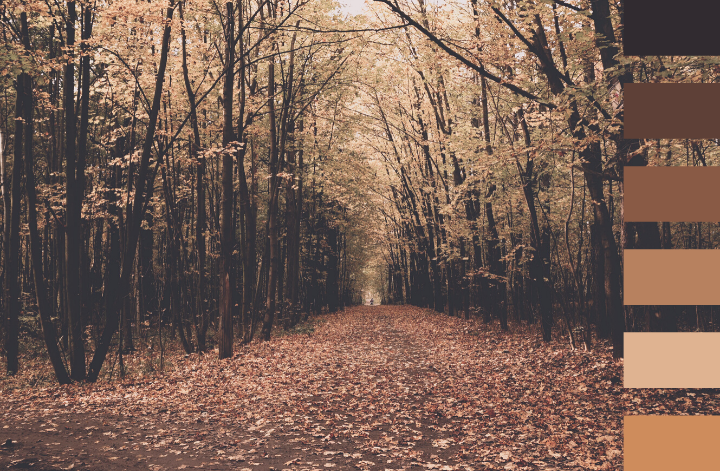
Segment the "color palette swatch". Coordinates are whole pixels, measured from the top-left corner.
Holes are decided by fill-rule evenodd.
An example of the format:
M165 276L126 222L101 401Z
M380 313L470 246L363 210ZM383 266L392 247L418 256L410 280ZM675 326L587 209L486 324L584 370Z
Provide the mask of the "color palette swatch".
M720 388L720 363L713 360L720 357L720 333L714 332L625 332L624 337L624 387L629 388Z
M720 3L712 0L624 0L624 11L623 52L625 56L641 56L654 55L677 56L720 55L720 30L716 24L720 11Z
M624 220L633 222L720 222L720 167L624 167Z
M625 416L624 421L624 471L679 471L683 470L702 471L716 471L720 466L720 447L717 446L720 435L720 416Z
M717 111L720 107L720 83L632 83L624 85L624 137L636 139L709 139L720 138L720 115Z
M645 249L624 250L624 305L720 305L720 250L687 249L679 250Z
M705 0L625 0L622 21L623 53L627 56L687 56L720 55L720 29L717 25L720 9L720 2ZM633 83L624 85L624 138L629 139L719 139L720 133L720 83ZM720 388L720 369L716 360L720 355L720 332L633 332L624 334L624 386L632 388ZM720 221L720 167L624 167L623 219L627 222L661 222L714 223ZM720 250L644 250L624 250L624 305L720 305ZM720 416L669 416L626 416L624 420L624 471L720 470Z

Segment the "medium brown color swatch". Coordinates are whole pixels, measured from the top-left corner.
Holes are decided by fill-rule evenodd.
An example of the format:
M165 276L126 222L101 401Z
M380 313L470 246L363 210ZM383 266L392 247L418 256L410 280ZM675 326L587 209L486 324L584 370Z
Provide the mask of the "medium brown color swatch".
M720 388L720 364L712 360L720 357L720 333L716 332L625 332L624 337L624 387L629 388Z
M720 83L695 84L683 83L634 83L624 85L624 138L650 138L703 139L720 138Z
M645 416L636 415L624 417L624 471L679 471L683 470L702 471L716 471L720 465L720 448L717 443L720 432L720 416Z
M624 305L720 305L720 250L686 249L678 250L644 249L624 250Z
M720 167L624 167L624 178L623 212L625 221L642 222L720 222Z

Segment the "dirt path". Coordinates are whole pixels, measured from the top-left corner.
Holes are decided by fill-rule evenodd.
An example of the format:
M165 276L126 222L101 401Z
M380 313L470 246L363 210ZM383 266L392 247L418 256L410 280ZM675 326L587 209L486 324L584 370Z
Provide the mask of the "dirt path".
M621 367L613 365L608 351L570 353L564 344L544 344L528 333L504 334L477 324L412 307L358 307L331 316L311 335L293 335L245 347L232 359L220 361L210 356L184 358L172 373L131 383L64 387L11 393L0 399L0 443L13 442L0 448L0 468L46 470L71 469L115 470L151 469L323 470L327 469L554 470L620 469L622 464L622 415L674 408L676 412L717 411L715 393L688 395L676 391L674 397L645 393L630 394L620 386Z
M215 421L201 404L175 403L158 396L153 384L143 385L150 396L140 399L151 403L147 411L131 400L143 396L142 387L127 385L107 391L113 396L106 399L79 394L63 401L66 392L54 394L55 403L31 408L33 415L10 411L4 414L3 422L11 425L0 430L0 437L18 442L0 449L0 462L17 468L48 469L88 468L97 469L174 469L181 466L211 469L269 469L360 468L387 469L419 466L431 457L439 464L451 461L455 450L449 446L445 425L449 420L437 411L437 405L431 398L434 386L442 380L436 368L426 360L421 341L402 329L387 307L355 309L354 316L339 316L334 322L349 320L336 331L328 329L312 338L292 339L310 347L310 364L295 368L304 361L303 357L277 353L275 344L261 350L285 361L268 370L260 364L248 378L253 384L245 384L273 395L268 404L259 395L249 401L258 407L239 408L237 403L223 407L222 416L252 414L252 420ZM209 400L205 383L195 390L193 381L174 385L181 395ZM232 394L236 380L224 374L225 388L218 384L223 394ZM225 368L263 360L258 358L244 359L239 355ZM288 404L282 414L268 414L272 402ZM191 406L195 417L188 417L185 406ZM202 362L189 366L190 370L202 368ZM126 409L121 415L110 412ZM124 390L134 391L124 395L118 392Z

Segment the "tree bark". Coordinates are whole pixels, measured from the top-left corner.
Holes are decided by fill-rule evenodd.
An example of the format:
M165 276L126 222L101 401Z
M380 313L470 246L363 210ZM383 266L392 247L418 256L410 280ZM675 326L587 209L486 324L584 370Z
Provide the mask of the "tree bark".
M56 337L56 328L52 320L52 305L47 296L47 288L43 270L42 245L37 225L37 202L33 154L33 109L32 80L29 75L25 74L19 85L24 87L23 113L25 149L26 200L28 224L30 236L30 247L36 296L43 334L50 359L57 379L60 384L69 384L71 380L63 363ZM24 46L29 50L29 39L26 12L21 12L21 24ZM15 137L19 140L20 136Z
M227 358L232 356L233 327L233 258L232 254L234 245L233 206L234 199L233 188L233 153L238 149L230 144L235 140L233 130L233 105L235 20L233 2L227 2L226 6L225 61L226 66L223 99L224 116L223 135L222 174L221 178L222 192L222 202L220 223L221 237L220 272L220 294L219 359Z
M535 204L534 171L534 161L528 153L524 170L517 159L516 163L521 179L524 194L531 222L531 246L533 250L529 268L532 281L538 291L539 299L538 305L540 313L544 341L549 342L551 338L553 317L551 300L549 296L550 291L549 280L545 280L546 274L545 264L549 264L549 243L547 254L543 243ZM521 108L517 114L524 134L525 146L529 148L531 144L529 130Z
M4 304L7 310L5 321L5 346L7 362L7 375L13 375L18 372L19 332L20 293L19 284L19 263L18 256L20 249L20 237L19 232L22 189L21 185L23 161L24 118L25 102L32 99L27 95L26 74L22 73L17 77L16 88L16 99L14 149L11 190L7 191L8 182L5 175L4 188L4 250L5 269L4 278Z

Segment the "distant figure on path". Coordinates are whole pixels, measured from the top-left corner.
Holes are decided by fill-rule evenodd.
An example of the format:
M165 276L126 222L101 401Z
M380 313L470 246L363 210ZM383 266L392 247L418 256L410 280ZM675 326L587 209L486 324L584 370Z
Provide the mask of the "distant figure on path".
M372 306L374 304L374 300L372 297L370 300L370 305Z

